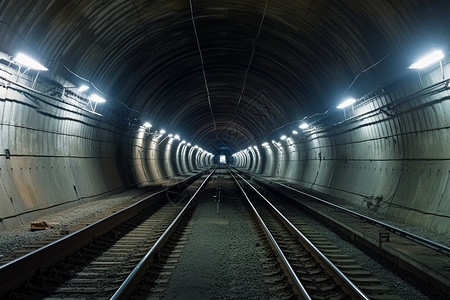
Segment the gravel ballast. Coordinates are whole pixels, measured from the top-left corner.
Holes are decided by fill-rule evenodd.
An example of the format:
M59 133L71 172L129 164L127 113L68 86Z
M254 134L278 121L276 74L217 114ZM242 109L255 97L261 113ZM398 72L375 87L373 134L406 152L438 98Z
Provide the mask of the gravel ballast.
M102 214L110 210L115 207L137 199L149 193L149 189L133 189L105 197L101 199L84 203L61 211L57 213L50 214L40 217L37 221L44 221L52 227L50 230L30 231L30 224L26 224L4 231L0 232L0 258L9 256L13 252L22 248L27 245L40 241L52 236L57 235L63 230L74 227L85 221Z
M248 212L240 198L229 194L231 181L223 182L219 178L211 181L208 185L209 190L216 185L222 185L222 199L219 205L219 213L217 213L217 204L212 193L205 193L198 204L191 221L192 231L184 249L161 298L167 299L278 299L282 296L268 291L268 287L264 280L261 258L264 254L264 250L259 245L263 242L255 231L249 218Z

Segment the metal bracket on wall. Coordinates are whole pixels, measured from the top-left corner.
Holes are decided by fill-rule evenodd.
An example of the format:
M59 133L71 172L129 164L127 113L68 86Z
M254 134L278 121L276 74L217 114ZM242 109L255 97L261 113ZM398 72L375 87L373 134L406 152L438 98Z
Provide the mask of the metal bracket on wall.
M6 159L10 159L10 153L9 149L5 149L5 155Z

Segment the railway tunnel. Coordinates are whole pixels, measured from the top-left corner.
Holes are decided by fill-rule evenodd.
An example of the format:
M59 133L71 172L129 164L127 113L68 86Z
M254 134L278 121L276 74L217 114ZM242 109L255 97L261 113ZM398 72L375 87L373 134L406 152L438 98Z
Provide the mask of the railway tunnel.
M450 52L448 1L227 1L153 1L131 0L97 1L15 1L0 1L0 230L6 230L59 210L111 193L157 183L162 179L206 168L224 159L226 163L256 174L281 180L318 193L345 199L367 211L374 211L393 220L419 226L426 230L446 235L450 234L450 150L450 104L449 100ZM413 64L433 51L440 55L422 69ZM354 99L348 107L336 108L345 99Z

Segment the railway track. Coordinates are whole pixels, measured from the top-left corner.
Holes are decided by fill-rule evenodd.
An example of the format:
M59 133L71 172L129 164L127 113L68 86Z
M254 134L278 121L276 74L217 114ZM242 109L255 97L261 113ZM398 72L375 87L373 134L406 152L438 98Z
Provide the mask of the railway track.
M197 179L191 186L175 196L173 191L170 201L167 201L168 193L162 193L156 202L151 205L145 204L145 199L60 240L32 252L0 267L0 273L2 280L0 288L0 296L11 299L38 299L45 298L54 299L69 298L108 299L116 294L120 295L127 289L123 288L124 282L133 282L134 278L138 278L137 274L142 272L162 246L169 240L171 235L193 206L194 201L214 171L204 178ZM57 254L62 248L64 253L63 257ZM20 277L21 270L26 274ZM48 257L53 254L57 258Z
M389 260L398 267L415 276L418 280L426 282L429 289L439 297L450 297L450 248L446 246L427 239L393 226L331 203L311 194L306 193L286 184L252 176L253 181L268 189L277 195L299 207L322 222L342 233L355 244L360 244L382 255L385 259Z
M283 267L296 294L302 299L401 299L384 286L368 272L358 265L351 259L302 220L291 216L289 220L266 198L244 178L236 174L235 179L246 196L247 200L257 216L261 225L266 230L266 234L278 256L278 259Z

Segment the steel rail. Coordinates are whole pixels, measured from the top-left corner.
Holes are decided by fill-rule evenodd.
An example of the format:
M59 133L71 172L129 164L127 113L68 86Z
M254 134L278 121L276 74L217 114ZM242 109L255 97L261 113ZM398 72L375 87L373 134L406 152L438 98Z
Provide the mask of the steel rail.
M123 299L131 293L134 287L134 286L145 272L152 261L154 256L160 248L164 245L165 241L169 238L171 233L175 230L182 218L191 204L195 199L213 174L214 174L216 169L213 169L207 177L202 183L184 207L174 220L164 232L158 239L152 247L144 256L123 282L110 299L111 300Z
M185 183L196 179L205 173L201 172L182 181L176 184L156 192L135 203L112 214L62 238L22 256L10 262L0 266L0 278L2 278L0 286L0 296L9 291L17 287L24 282L30 279L39 272L55 264L76 251L90 243L93 239L104 234L124 222L130 219L136 215L143 209L149 205L147 201L163 197L171 188L176 188Z
M386 223L380 221L359 213L350 210L327 201L318 197L296 189L292 187L275 181L271 181L264 178L258 176L254 176L259 180L266 181L270 183L274 183L287 189L291 190L304 196L322 203L325 205L332 207L341 211L345 213L364 220L371 223L384 228L391 232L427 247L431 249L435 250L447 255L450 255L450 247L434 241L425 238Z
M258 222L263 229L266 235L267 236L272 247L276 252L281 261L280 262L283 266L286 271L287 271L288 279L291 283L293 287L295 294L305 300L310 300L311 298L299 279L297 275L288 261L286 257L277 243L275 239L257 211L253 205L247 194L239 183L235 176L234 176L230 170L230 173L249 204L258 221Z
M330 271L330 275L341 284L343 289L352 296L353 299L364 299L369 300L370 298L366 295L340 270L312 243L274 206L270 202L267 198L262 195L257 189L241 176L238 174L236 174L242 181L262 198L271 208L275 213L290 230L293 231L302 242L302 243L321 263L323 267Z

